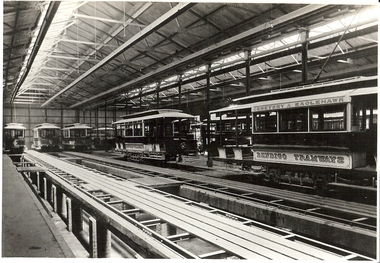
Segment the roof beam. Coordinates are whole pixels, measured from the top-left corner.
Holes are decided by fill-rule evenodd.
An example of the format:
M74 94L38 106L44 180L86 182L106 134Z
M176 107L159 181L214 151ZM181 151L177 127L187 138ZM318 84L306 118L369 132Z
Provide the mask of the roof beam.
M81 76L75 80L65 88L56 94L51 98L40 106L44 107L54 100L59 96L71 88L91 74L118 56L126 50L131 47L136 43L140 41L156 31L158 29L166 24L176 17L183 13L196 4L192 3L184 3L180 2L173 8L152 23L130 39L109 55Z
M11 98L11 103L12 103L21 86L26 78L29 72L34 60L37 55L41 45L47 32L54 17L61 2L59 1L54 2L54 1L49 4L49 6L46 15L42 24L33 48L31 52L29 60L27 63L26 69L19 82L20 83L17 83Z
M257 34L269 29L267 24L263 24L239 34L235 36L222 41L216 45L213 45L207 48L194 53L184 58L180 61L162 67L157 70L144 75L133 80L101 93L79 103L70 106L70 108L74 108L89 102L93 100L98 99L106 95L111 94L119 90L136 84L145 80L154 78L161 74L168 71L172 71L174 68L186 65L191 62L216 52L232 46L245 40L253 37ZM312 14L323 8L326 8L327 5L309 5L293 12L273 20L271 24L274 27L281 26L288 23L295 21L295 20L307 15ZM43 107L46 103L42 105Z

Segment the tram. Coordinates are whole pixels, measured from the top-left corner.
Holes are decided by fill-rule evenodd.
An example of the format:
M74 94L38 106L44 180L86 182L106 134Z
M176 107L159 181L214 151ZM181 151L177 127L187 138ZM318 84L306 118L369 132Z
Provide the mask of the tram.
M111 127L101 127L93 129L92 134L92 138L94 146L97 149L103 149L107 150L113 148L115 144L115 129Z
M167 109L158 109L122 116L123 120L120 120L112 123L116 131L116 151L122 152L127 160L134 160L153 159L166 161L175 160L180 161L183 155L197 155L197 146L194 132L191 128L191 124L196 122L196 118L179 110Z
M217 159L238 163L245 169L251 169L258 179L271 184L295 184L325 191L328 182L341 182L362 185L370 185L376 183L377 139L377 78L365 77L352 79L273 92L239 99L243 103L210 112L214 119L220 119L217 128L219 132L218 149L219 155Z
M15 154L19 154L24 152L25 144L25 132L26 128L22 124L18 123L10 123L5 125L4 129L3 140L3 152L6 153Z
M61 135L61 131L60 127L56 126L55 124L47 123L43 123L35 126L33 130L33 141L31 147L33 149L39 151L58 151L61 149L61 145L60 139Z
M77 123L66 125L62 129L62 146L63 150L70 150L86 152L90 152L94 149L91 136L92 132L92 127L85 124Z

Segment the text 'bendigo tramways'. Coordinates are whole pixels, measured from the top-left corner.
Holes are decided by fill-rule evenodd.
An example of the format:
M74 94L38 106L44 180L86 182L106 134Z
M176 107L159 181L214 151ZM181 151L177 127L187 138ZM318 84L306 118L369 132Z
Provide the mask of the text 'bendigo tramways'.
M287 163L287 164L291 163L301 165L306 165L326 167L337 167L341 168L350 169L351 167L351 156L343 154L334 154L329 153L327 154L314 152L316 153L313 153L285 152L267 151L266 150L258 151L255 150L253 153L253 158L255 161L268 162Z

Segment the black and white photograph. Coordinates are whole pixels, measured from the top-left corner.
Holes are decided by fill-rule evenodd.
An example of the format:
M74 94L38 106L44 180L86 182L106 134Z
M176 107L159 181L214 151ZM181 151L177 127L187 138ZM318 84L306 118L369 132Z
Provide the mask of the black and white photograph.
M3 17L3 56L2 129L1 259L7 262L64 260L68 262L107 259L119 261L125 259L169 260L201 259L205 260L294 261L358 261L379 262L379 176L377 164L378 140L378 41L379 3L373 0L353 1L214 1L180 2L156 1L15 1L2 1Z

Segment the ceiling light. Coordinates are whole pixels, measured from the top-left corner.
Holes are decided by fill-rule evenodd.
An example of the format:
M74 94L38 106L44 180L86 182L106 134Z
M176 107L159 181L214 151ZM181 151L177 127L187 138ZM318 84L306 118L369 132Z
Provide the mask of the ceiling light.
M347 60L337 60L337 62L350 64L354 64L352 59L351 58L347 58Z

